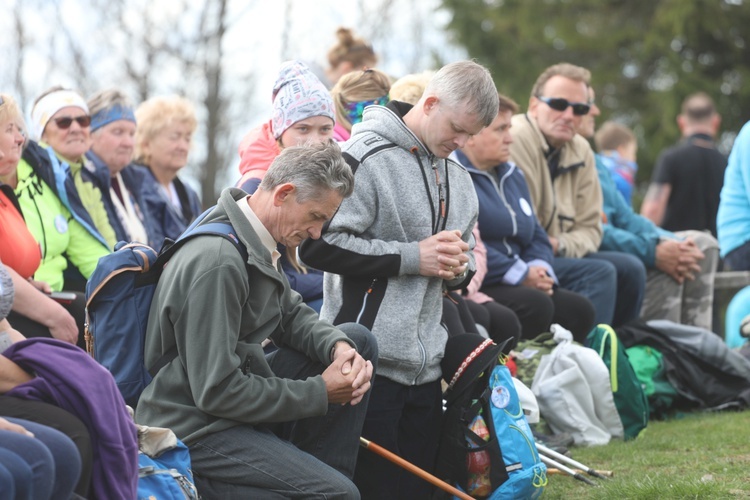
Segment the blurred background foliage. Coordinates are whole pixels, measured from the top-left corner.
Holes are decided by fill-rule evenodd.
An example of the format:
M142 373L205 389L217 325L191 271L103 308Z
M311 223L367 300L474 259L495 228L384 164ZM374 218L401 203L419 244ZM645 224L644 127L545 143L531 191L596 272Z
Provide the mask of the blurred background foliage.
M713 97L723 120L718 140L723 151L728 152L735 135L750 116L750 53L747 49L750 42L750 2L739 0L443 0L443 6L453 14L447 28L456 41L467 49L469 55L491 69L499 90L513 98L525 109L528 104L529 93L536 78L547 66L563 61L587 67L592 73L592 81L602 113L599 124L611 118L634 129L639 139L639 183L648 183L659 151L679 140L680 134L675 119L683 99L693 92L704 91Z

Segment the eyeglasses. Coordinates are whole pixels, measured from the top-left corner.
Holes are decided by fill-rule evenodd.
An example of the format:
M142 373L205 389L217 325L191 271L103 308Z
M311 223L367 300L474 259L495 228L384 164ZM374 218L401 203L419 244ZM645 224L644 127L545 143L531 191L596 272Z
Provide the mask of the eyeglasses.
M570 102L566 99L562 98L551 98L539 96L535 97L545 103L551 108L557 111L564 112L569 106L572 107L573 114L577 116L582 116L589 113L591 106L587 103L580 103Z
M87 115L82 116L74 117L64 117L54 118L57 127L64 130L70 128L74 120L78 123L80 127L84 128L89 126L91 122L91 117Z

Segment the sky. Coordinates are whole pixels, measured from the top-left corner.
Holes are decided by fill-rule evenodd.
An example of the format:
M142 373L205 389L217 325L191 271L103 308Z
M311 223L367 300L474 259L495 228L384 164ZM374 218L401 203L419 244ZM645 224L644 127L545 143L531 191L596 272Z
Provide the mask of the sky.
M466 58L465 51L451 42L444 28L450 15L439 8L440 0L229 0L230 26L223 45L228 85L234 90L251 89L249 104L241 103L243 114L231 131L234 150L245 132L269 118L271 111L271 89L282 61L292 58L325 68L327 51L336 42L335 31L340 26L352 27L357 34L369 40L380 59L377 67L396 78L408 73L433 69L436 56L445 63ZM137 50L124 44L124 34L109 31L93 22L98 17L88 12L94 2L109 5L102 0L4 0L6 14L21 8L26 29L26 44L32 48L27 52L22 77L26 100L22 104L28 116L34 98L53 84L76 88L70 48L59 33L68 31L85 56L85 61L99 88L118 86L129 92L134 91L123 83L122 60L118 52ZM163 30L154 36L169 37L171 32L166 27L175 22L188 26L199 21L194 10L205 0L184 0L188 6L181 6L179 0L122 0L128 7L127 21L135 29L142 29L145 23L141 11L142 5L149 5L152 23ZM0 16L0 60L0 89L19 96L13 57L16 41L12 15ZM178 72L155 68L160 74L156 93L170 93L172 85L183 76ZM59 10L62 20L60 26L54 22ZM194 150L200 157L201 145L196 142ZM228 169L236 171L235 164Z

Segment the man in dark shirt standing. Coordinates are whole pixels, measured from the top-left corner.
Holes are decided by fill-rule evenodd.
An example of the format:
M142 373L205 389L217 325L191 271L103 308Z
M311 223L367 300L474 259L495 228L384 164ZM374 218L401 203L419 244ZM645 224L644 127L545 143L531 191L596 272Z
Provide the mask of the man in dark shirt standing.
M708 230L716 238L716 218L727 158L715 148L714 140L721 122L721 117L716 111L713 100L707 94L700 92L687 97L682 105L682 113L676 118L684 139L681 143L662 152L657 162L652 181L641 208L641 214L663 228L673 232L687 230Z

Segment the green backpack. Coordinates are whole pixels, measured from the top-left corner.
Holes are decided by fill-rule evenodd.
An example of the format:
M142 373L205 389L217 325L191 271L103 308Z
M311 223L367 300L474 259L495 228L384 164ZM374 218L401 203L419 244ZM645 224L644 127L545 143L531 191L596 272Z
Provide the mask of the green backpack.
M642 345L635 345L625 349L637 376L641 382L649 403L651 418L664 418L672 406L674 400L678 397L678 393L666 378L664 371L663 356L658 350L650 346Z
M593 329L587 337L587 345L599 353L609 370L612 390L616 407L624 428L625 439L634 439L647 426L649 415L649 404L640 381L637 377L624 347L611 327L605 324L600 324Z

